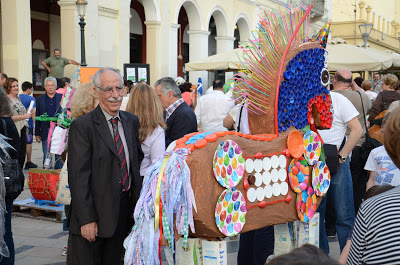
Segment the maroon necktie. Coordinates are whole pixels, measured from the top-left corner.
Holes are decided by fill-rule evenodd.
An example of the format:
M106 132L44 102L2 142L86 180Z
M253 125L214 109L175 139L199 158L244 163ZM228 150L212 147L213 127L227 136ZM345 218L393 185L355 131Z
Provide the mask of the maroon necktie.
M111 119L112 126L114 135L114 142L116 145L118 154L121 164L121 180L123 187L124 191L128 191L130 187L129 182L128 171L126 158L124 148L124 146L119 133L118 128L118 117Z

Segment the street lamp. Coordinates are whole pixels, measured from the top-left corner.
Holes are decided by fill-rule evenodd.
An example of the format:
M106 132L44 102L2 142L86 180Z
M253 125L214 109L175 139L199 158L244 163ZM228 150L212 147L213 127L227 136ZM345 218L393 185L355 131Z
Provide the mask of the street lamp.
M365 50L367 47L367 42L371 32L373 25L374 24L368 24L364 23L364 24L359 25L359 28L363 39L364 45Z
M85 39L84 28L86 24L85 21L85 17L87 5L87 1L85 0L77 0L76 3L78 14L80 18L80 22L79 23L81 31L81 66L87 66L86 62L85 49Z

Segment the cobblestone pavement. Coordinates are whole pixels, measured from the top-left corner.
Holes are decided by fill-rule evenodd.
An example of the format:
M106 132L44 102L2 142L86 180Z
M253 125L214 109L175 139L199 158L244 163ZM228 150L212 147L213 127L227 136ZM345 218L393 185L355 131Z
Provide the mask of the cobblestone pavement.
M50 220L50 218L30 218L17 216L13 215L12 224L16 255L15 265L40 265L44 264L61 265L65 264L66 258L61 255L63 246L67 244L67 232L62 231L62 223L58 223ZM228 264L236 265L236 258L239 247L238 238L228 241L227 247L228 255ZM33 150L32 161L40 167L42 166L42 157L41 144L33 143ZM335 259L339 259L339 249L337 239L330 239L329 243L331 251L331 257ZM27 186L17 200L21 200L30 198L31 194ZM28 170L23 170L27 180L28 178Z

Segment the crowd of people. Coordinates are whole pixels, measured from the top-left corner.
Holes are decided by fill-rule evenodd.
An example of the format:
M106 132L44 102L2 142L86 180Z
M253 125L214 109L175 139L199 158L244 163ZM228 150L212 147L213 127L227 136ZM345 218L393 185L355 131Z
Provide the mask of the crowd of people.
M32 95L33 85L27 81L22 84L20 93L18 80L1 73L0 80L0 133L9 137L9 142L16 150L10 150L10 156L18 161L19 187L15 193L6 195L6 232L4 237L10 251L10 257L1 259L0 264L14 264L14 252L11 225L12 204L22 190L24 183L23 168L28 169L38 167L32 161L32 144L34 139L42 145L43 159L43 168L67 169L72 202L64 208L69 221L69 232L67 264L118 264L123 256L123 241L133 224L132 212L140 193L142 182L147 170L164 152L171 143L189 133L200 131L219 131L234 130L248 134L247 109L230 94L224 92L224 81L215 80L211 89L203 96L196 95L192 84L186 82L179 85L172 77L165 77L156 81L153 87L142 81L136 84L125 80L116 68L103 68L94 75L93 81L82 85L76 89L70 110L74 119L69 130L68 149L64 157L56 155L53 162L48 147L50 123L34 119L44 114L54 118L61 110L59 106L66 86L71 80L59 76L60 69L51 69L57 58L65 64L77 62L60 57L59 50L55 50L55 58L47 61L45 67L56 76L49 76L44 81L45 93L35 99ZM350 70L342 69L336 72L331 88L331 96L333 112L333 124L331 129L318 131L324 142L325 150L336 150L336 168L331 168L331 186L318 209L320 213L320 251L308 246L272 260L270 264L295 264L290 261L301 255L329 264L336 264L326 256L329 252L328 237L337 235L342 255L338 262L352 264L381 264L387 262L400 261L400 256L395 250L400 231L395 224L400 218L396 210L400 200L399 188L394 188L379 195L383 190L375 188L385 185L396 186L400 185L400 138L400 94L398 90L399 83L396 75L388 74L381 78L375 73L373 81L354 79ZM238 264L263 264L273 251L273 226L241 234ZM384 145L371 150L369 157L364 158L365 144L368 139L368 128L373 124L379 124L384 134Z

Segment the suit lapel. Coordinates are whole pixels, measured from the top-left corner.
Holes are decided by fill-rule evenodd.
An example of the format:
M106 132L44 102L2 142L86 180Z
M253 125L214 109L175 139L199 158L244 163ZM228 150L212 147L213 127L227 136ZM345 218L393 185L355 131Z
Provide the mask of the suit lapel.
M112 136L108 125L104 115L101 109L99 104L94 111L94 117L95 127L104 142L114 154L118 157L117 149Z
M133 157L133 149L132 151L133 145L132 135L133 133L133 124L130 122L128 122L127 115L122 111L119 112L119 113L124 131L125 139L128 146L127 146L129 153L130 165L132 165Z

